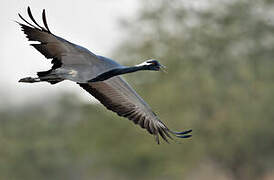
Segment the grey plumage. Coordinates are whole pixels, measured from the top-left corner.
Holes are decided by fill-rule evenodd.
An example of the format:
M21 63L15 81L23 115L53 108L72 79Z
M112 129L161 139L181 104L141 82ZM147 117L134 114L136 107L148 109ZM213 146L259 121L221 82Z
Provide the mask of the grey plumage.
M155 136L157 143L159 143L159 135L166 141L168 142L168 138L172 138L169 133L181 138L187 138L191 136L187 134L192 131L174 132L168 129L164 123L159 120L159 119L149 106L133 89L124 79L118 75L142 70L152 70L156 71L160 70L161 66L156 60L151 60L139 65L131 67L123 66L108 58L94 54L85 48L70 42L51 33L48 26L44 9L42 15L43 22L45 27L40 26L35 20L32 15L30 8L28 6L28 14L34 25L27 21L19 13L19 16L27 25L18 22L29 41L37 41L41 43L31 45L48 59L52 59L53 66L50 70L37 73L38 77L34 78L29 77L21 79L19 82L38 82L45 81L54 84L66 80L70 80L75 82L97 99L108 109L115 112L120 116L125 117L144 128L151 134Z

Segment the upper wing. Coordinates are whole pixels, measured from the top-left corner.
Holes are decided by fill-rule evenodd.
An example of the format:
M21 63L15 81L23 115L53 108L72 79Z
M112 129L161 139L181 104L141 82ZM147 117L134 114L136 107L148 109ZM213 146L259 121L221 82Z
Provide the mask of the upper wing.
M37 44L31 44L31 45L47 58L50 59L54 59L52 62L54 65L60 67L62 58L62 56L65 56L66 54L73 53L77 51L69 42L61 38L56 36L50 32L46 19L45 11L44 9L42 14L43 20L43 22L45 27L40 26L35 20L32 15L30 8L28 7L27 11L30 18L33 22L35 25L32 24L26 20L19 14L18 13L19 16L27 25L18 22L29 41L37 41L41 43Z
M168 129L164 123L160 121L156 115L140 96L134 91L128 83L119 76L116 76L104 81L99 82L85 83L79 83L79 85L100 101L106 108L117 113L120 117L121 116L125 117L144 128L151 134L155 136L157 143L159 143L159 134L164 140L168 142L168 137L172 139L169 133L176 135L176 137L185 138L192 136L190 135L183 135L191 132L191 130L182 132L175 132Z
M63 67L72 67L77 65L82 66L83 65L87 67L89 66L92 71L88 72L90 77L90 79L95 77L102 73L102 72L107 71L115 67L119 66L119 64L114 62L107 59L103 59L97 56L85 48L81 46L72 43L66 40L51 33L47 23L46 18L45 10L42 11L42 16L44 27L40 26L35 20L33 16L29 7L28 6L27 11L30 18L34 24L30 23L19 14L18 13L19 17L27 24L25 24L18 22L29 41L37 41L41 43L31 44L31 45L47 58L52 60L53 65L53 69L60 68L63 64Z

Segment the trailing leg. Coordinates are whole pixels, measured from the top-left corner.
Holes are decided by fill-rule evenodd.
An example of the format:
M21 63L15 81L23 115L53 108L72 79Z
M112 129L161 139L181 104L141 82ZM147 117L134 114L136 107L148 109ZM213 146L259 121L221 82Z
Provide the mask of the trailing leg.
M38 77L32 78L33 77L28 77L20 79L19 82L30 83L41 82L45 81L43 82L49 82L51 84L55 84L64 80L64 79L61 78L56 75L57 74L52 73L52 70L47 71L39 72L37 73Z
M18 81L21 82L28 83L41 82L41 80L37 77L38 78L27 77L25 78L23 78Z

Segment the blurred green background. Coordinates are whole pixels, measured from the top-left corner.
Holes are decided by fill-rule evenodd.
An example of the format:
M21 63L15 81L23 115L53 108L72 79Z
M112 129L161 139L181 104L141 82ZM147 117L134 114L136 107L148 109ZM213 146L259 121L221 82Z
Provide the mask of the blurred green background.
M131 65L150 58L155 58L168 67L168 74L151 72L140 72L124 76L136 90L152 107L162 120L173 130L193 129L193 137L189 139L180 139L180 143L174 143L157 145L152 136L129 121L107 110L100 104L83 102L74 94L52 97L48 100L20 106L5 106L0 109L0 179L68 179L122 179L170 179L179 180L190 179L205 180L218 179L269 180L274 179L274 38L274 2L269 0L245 0L219 1L215 0L199 1L198 8L190 8L181 1L170 0L142 1L136 17L122 20L121 25L125 38L113 53L113 57L122 63Z

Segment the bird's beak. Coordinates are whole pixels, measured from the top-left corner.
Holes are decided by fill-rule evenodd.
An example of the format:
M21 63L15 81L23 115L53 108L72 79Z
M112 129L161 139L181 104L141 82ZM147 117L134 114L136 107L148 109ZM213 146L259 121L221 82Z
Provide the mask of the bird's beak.
M160 71L165 72L163 73L167 73L167 69L166 66L162 65L160 65Z

